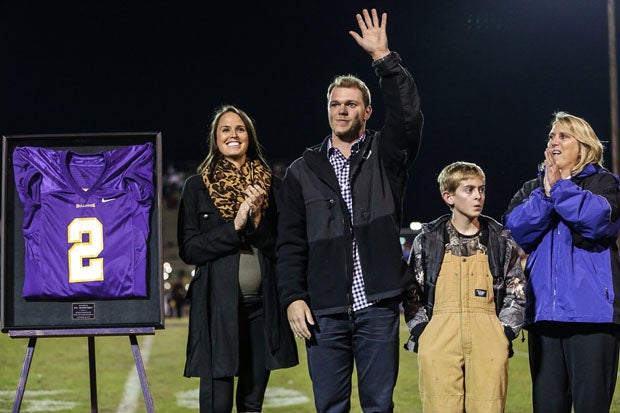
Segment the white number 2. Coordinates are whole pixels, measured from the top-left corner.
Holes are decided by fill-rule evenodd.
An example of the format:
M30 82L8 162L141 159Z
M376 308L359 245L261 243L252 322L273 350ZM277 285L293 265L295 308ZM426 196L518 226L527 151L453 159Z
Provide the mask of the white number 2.
M100 281L104 279L103 268L103 258L97 258L103 249L103 228L101 222L96 218L76 218L68 225L68 243L74 244L68 251L68 262L69 282L83 282ZM84 240L84 235L87 235L87 240Z

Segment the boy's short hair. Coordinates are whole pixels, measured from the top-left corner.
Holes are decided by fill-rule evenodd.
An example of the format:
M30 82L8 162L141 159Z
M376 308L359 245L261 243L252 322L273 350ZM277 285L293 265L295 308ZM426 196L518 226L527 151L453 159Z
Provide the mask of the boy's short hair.
M483 169L474 163L462 161L457 161L443 168L437 179L441 193L445 192L454 193L462 181L471 178L479 178L485 183L485 175Z

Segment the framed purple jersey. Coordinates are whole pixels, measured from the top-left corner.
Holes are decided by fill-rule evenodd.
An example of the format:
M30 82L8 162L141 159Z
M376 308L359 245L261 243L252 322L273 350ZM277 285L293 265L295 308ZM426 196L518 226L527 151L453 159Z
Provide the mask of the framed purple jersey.
M154 151L152 142L142 144L121 147L94 153L80 153L70 150L28 146L17 146L13 152L13 165L15 188L24 209L22 228L25 245L23 299L113 299L146 297L148 292L147 271L147 248L151 207L155 194L153 179Z

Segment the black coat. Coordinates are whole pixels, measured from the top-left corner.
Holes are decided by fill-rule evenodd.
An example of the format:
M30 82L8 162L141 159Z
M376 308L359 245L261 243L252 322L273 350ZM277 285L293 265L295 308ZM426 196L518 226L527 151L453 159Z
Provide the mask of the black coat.
M190 283L187 297L190 302L190 315L185 376L210 378L229 377L237 373L239 361L238 353L239 247L251 245L257 248L262 277L263 303L265 327L266 368L270 370L294 366L298 363L296 346L286 316L279 306L276 284L274 247L276 235L276 206L273 193L277 182L273 181L268 210L257 228L250 228L251 224L244 230L236 232L232 221L226 222L214 204L200 174L188 178L185 183L179 208L177 233L180 257L187 263L196 265L196 272Z
M279 212L279 233L277 250L278 284L282 305L286 307L296 300L305 300L315 315L321 315L350 312L353 301L351 290L354 267L352 245L352 235L356 239L365 287L366 298L369 302L401 296L404 265L399 237L402 214L402 205L409 168L413 163L419 149L423 120L417 88L411 75L400 63L400 57L393 51L387 58L373 64L379 77L386 110L386 121L381 130L376 132L366 129L366 136L358 151L350 157L351 196L353 200L353 216L350 215L334 170L328 158L328 135L320 145L309 149L289 167L278 194Z

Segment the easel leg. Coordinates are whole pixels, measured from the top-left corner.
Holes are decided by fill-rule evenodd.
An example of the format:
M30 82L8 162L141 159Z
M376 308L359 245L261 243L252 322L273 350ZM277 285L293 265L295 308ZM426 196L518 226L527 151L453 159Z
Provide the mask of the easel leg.
M129 335L131 345L137 370L138 376L140 380L144 399L147 410L147 412L152 413L154 412L154 408L151 396L141 355L136 336L134 335Z
M88 339L89 363L90 385L91 407L91 412L94 413L98 412L97 388L96 377L96 370L95 347L94 336L89 336Z
M15 397L13 406L12 413L18 413L20 410L24 392L34 352L37 339L36 337L31 337L29 340L19 381L18 386Z

